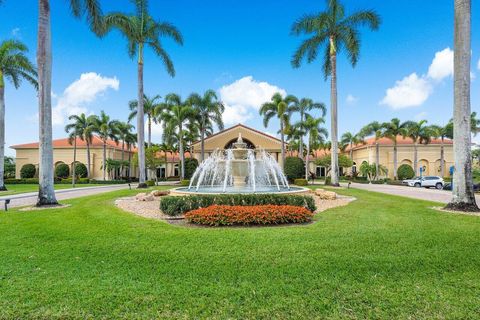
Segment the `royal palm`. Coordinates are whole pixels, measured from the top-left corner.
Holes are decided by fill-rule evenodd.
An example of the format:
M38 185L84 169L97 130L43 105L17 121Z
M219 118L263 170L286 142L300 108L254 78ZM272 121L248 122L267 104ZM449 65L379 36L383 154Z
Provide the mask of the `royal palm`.
M419 174L417 173L418 164L418 143L428 144L431 139L431 133L429 127L425 124L427 124L427 120L422 120L418 122L412 121L408 121L404 123L405 129L402 136L411 138L413 142L414 154L414 159L413 164L415 175Z
M73 115L69 116L70 123L65 128L67 132L72 131L76 131L76 135L83 141L85 141L86 145L87 155L87 177L90 178L91 166L90 147L92 142L93 134L95 130L95 116L90 116L88 117L83 113L79 115Z
M50 14L51 13L50 0L38 0L39 9L38 20L37 45L38 89L39 121L39 191L38 195L37 206L57 204L54 189L53 155L52 136L52 119L51 96L52 60ZM72 14L78 18L85 17L89 25L91 30L98 34L101 32L103 26L102 19L102 15L98 0L70 0L69 3Z
M338 185L338 156L337 101L337 55L344 49L350 62L354 67L358 61L360 50L360 33L358 28L362 26L367 26L372 30L378 29L380 22L380 18L378 14L371 10L367 10L356 12L348 16L346 15L344 6L337 0L327 0L327 7L326 11L311 15L305 15L296 21L291 28L294 35L308 35L310 37L303 41L294 54L291 62L293 67L298 68L305 57L308 63L315 61L321 50L320 56L323 58L323 72L325 79L330 77L331 83L331 128L332 150L332 185Z
M308 181L309 175L309 163L311 146L315 146L325 142L328 135L328 133L326 129L321 126L325 123L324 117L315 118L309 115L307 115L304 121L304 127L307 138L307 153L305 159L305 177Z
M378 178L380 170L380 165L379 161L380 156L379 147L379 141L381 137L382 139L384 132L384 128L381 123L377 121L373 121L361 129L360 134L361 136L365 137L373 135L375 143L376 154L375 155L376 160L375 161L375 167L376 179Z
M6 79L17 89L19 88L23 79L31 83L36 88L38 87L37 80L37 73L35 67L26 56L28 49L23 43L13 40L7 40L0 43L0 191L6 190L4 182L4 172L5 118L5 91Z
M353 134L350 132L346 132L342 135L340 143L342 145L342 149L345 149L348 145L349 149L350 157L353 161L353 148L358 144L363 142L364 141L363 137L359 134Z
M105 114L102 110L100 116L93 118L94 127L94 131L99 137L103 143L103 160L102 164L103 172L103 180L106 180L107 159L106 150L108 140L113 140L117 145L119 140L118 137L118 126L119 122L115 120L111 120L109 116Z
M397 142L398 136L404 136L406 131L406 124L401 122L398 118L393 118L390 122L386 122L382 124L383 136L389 139L393 142L393 153L394 171L393 176L394 174L394 179L397 179L398 154Z
M127 144L127 140L132 133L131 132L134 127L133 126L133 125L127 122L118 122L116 127L117 131L117 136L118 138L121 142L121 146L122 152L121 157L122 163L121 168L121 172L122 176L124 172L123 164L124 166L125 157L124 157L126 142Z
M439 139L441 140L440 153L440 168L441 176L443 177L445 173L445 165L444 146L445 138L447 138L448 132L448 127L446 126L431 125L429 128L430 133L433 138Z
M270 102L264 103L261 107L259 112L263 117L263 123L266 128L269 122L272 118L277 117L279 121L281 140L281 149L282 169L285 162L285 140L284 138L286 129L289 125L289 114L291 113L290 108L293 103L298 99L291 95L284 98L280 93L275 93L272 97Z
M147 0L135 0L134 2L136 9L135 15L128 15L121 13L112 13L105 16L105 27L104 32L108 32L113 28L118 29L125 37L127 41L128 53L131 59L137 57L137 67L138 89L137 99L138 103L137 110L137 124L136 128L138 137L138 151L139 177L140 187L145 181L145 156L144 133L144 91L143 87L144 59L144 51L145 47L149 47L163 62L169 75L174 76L175 72L173 63L160 41L160 37L169 37L179 44L183 44L183 39L178 29L169 23L157 21L149 14Z
M157 122L155 111L159 105L161 99L160 95L156 95L152 97L150 97L144 94L144 102L143 106L144 110L144 113L147 118L147 147L151 147L152 126L152 122ZM129 122L137 117L138 104L138 100L133 100L129 102L129 107L131 111L128 117Z

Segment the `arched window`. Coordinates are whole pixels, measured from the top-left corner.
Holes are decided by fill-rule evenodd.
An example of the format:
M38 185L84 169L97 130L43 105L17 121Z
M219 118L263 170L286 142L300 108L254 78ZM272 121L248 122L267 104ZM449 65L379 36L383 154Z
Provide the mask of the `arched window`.
M249 149L254 149L256 148L254 144L249 140L244 138L242 138L244 143L246 143L246 148ZM233 144L237 142L237 138L231 140L225 145L224 149L233 149Z

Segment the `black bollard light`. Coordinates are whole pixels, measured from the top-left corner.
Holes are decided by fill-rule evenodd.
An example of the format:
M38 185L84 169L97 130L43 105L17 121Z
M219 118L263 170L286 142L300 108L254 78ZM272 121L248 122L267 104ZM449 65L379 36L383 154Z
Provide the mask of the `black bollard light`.
M129 188L131 191L131 185L132 184L128 183Z
M8 204L10 203L10 199L5 199L4 205L5 209L5 211L8 211Z

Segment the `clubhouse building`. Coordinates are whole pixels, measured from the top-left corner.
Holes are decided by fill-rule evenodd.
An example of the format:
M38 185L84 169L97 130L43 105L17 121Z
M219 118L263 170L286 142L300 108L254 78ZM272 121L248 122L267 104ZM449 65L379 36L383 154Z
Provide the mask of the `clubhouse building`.
M282 166L281 151L281 140L263 132L243 125L238 124L205 138L204 142L205 158L217 149L229 149L241 133L241 135L248 148L264 149L275 157ZM449 170L453 165L453 141L448 139L443 142L439 139L434 139L428 144L418 144L418 168L422 168L423 175L450 176ZM376 143L378 145L380 164L386 167L388 171L387 177L393 178L393 143L390 139L382 138L377 141L373 138L368 138L363 144L359 144L353 147L352 154L354 164L352 168L341 168L341 174L348 174L359 169L363 162L375 163L376 155ZM29 143L12 146L16 153L16 177L20 179L20 168L26 164L34 164L38 169L38 143ZM104 145L102 140L95 136L90 146L90 166L91 178L99 180L103 178L102 166ZM63 163L73 166L74 149L73 144L66 138L53 140L54 156L54 166ZM179 153L170 152L166 154L159 152L158 157L167 161L159 166L156 173L158 178L179 177ZM414 144L410 138L397 137L397 153L398 165L407 164L413 167L414 151ZM136 154L136 149L129 150L121 144L108 140L106 144L107 159L122 160L128 161ZM324 155L329 151L319 150L310 158L309 169L319 177L323 177L327 172L326 168L318 166L314 163L315 159ZM87 146L85 142L77 138L77 161L87 165ZM201 157L201 141L197 141L191 146L190 151L185 153L185 158L192 157L200 161ZM132 167L129 172L114 172L110 177L119 178L127 176L134 177L138 176L138 168ZM444 150L444 173L440 172L440 157L442 145ZM351 151L347 148L345 152L348 156ZM291 152L286 152L286 156L290 156Z

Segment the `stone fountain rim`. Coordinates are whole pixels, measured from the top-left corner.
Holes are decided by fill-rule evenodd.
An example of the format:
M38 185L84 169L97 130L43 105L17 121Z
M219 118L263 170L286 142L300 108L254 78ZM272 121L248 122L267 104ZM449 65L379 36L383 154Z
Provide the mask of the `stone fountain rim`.
M305 187L297 186L291 186L296 190L290 190L278 192L279 191L252 193L254 192L243 192L245 193L239 192L201 192L203 191L195 192L197 191L179 190L182 189L189 188L184 186L185 187L181 187L170 189L170 195L220 195L225 194L229 195L246 194L254 195L273 194L279 194L283 195L294 194L300 194L307 193L311 194L311 189Z

